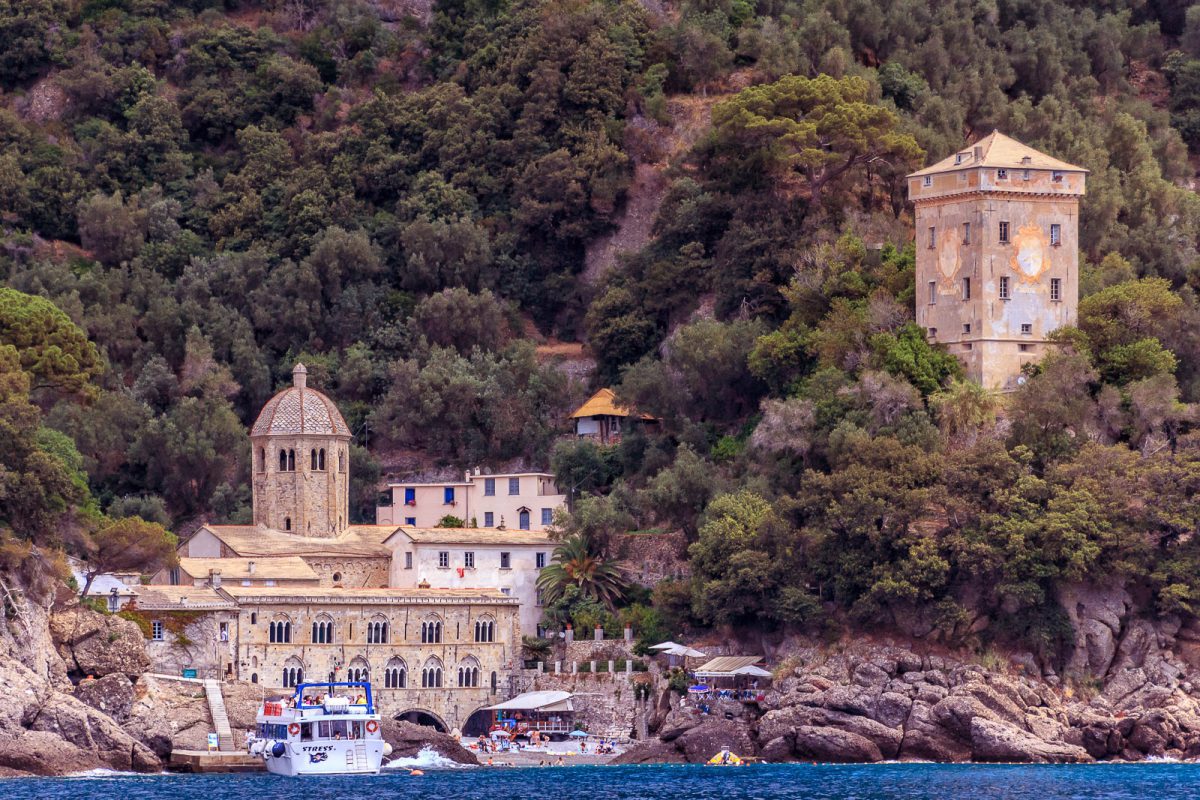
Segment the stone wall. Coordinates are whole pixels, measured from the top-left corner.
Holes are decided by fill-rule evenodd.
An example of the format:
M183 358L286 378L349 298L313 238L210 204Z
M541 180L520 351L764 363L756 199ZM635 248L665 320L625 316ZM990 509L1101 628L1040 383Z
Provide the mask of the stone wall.
M234 611L216 611L208 612L139 610L139 615L148 622L156 620L162 622L164 627L162 640L146 639L145 647L151 661L150 671L163 674L181 676L185 669L195 669L199 678L221 679L232 676L236 650L233 632L238 617ZM224 637L221 632L222 622L226 625Z
M288 530L299 535L315 537L336 537L348 526L348 457L344 437L303 435L289 436L272 435L251 437L253 464L252 487L254 522L278 530ZM281 450L295 452L295 470L279 471L279 454ZM325 469L312 470L311 453L315 449L326 453Z
M642 712L636 696L635 684L653 681L650 673L632 673L564 674L540 673L535 670L524 670L521 676L527 687L526 691L567 691L572 693L575 718L592 734L620 738L632 738L637 730L637 715Z
M386 557L375 558L361 557L339 559L322 556L302 556L303 560L319 575L321 587L364 588L387 588L391 560Z

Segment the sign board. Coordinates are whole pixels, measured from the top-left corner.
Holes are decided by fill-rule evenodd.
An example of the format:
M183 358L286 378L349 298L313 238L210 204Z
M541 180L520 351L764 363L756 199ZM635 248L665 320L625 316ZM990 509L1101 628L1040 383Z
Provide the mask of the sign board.
M207 734L207 746L210 751L215 750L219 748L219 741L218 734L211 732Z
M197 678L198 674L196 669L192 668L188 668L183 670L183 678Z

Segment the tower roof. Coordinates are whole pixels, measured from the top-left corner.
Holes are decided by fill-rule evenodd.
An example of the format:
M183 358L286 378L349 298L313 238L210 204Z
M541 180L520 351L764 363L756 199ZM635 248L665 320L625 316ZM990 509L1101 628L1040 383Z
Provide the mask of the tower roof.
M319 391L306 387L307 371L303 364L297 364L293 372L293 386L278 393L265 404L250 431L250 436L312 434L349 437L351 432L333 401Z
M994 167L1016 169L1037 169L1088 173L1086 169L1060 160L1041 152L997 131L992 133L970 146L924 169L912 173L907 177L916 177L937 173L981 167Z

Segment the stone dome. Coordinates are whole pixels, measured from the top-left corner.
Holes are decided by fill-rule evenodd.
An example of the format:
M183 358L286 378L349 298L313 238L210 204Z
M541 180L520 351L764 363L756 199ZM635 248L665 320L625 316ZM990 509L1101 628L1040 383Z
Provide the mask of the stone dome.
M293 372L293 386L278 393L265 404L251 430L250 436L311 434L350 437L351 433L344 419L332 400L320 392L306 387L307 371L303 364L297 364Z

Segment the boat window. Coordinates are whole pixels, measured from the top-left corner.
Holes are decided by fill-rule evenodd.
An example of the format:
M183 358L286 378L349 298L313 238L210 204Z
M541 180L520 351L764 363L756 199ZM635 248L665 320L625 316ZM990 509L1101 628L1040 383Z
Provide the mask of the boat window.
M344 739L348 738L348 720L334 720L330 722L332 737L336 739Z
M301 727L301 735L302 741L313 741L313 723L303 723Z
M318 723L319 727L319 738L324 739L331 738L332 735L329 721L321 721Z

